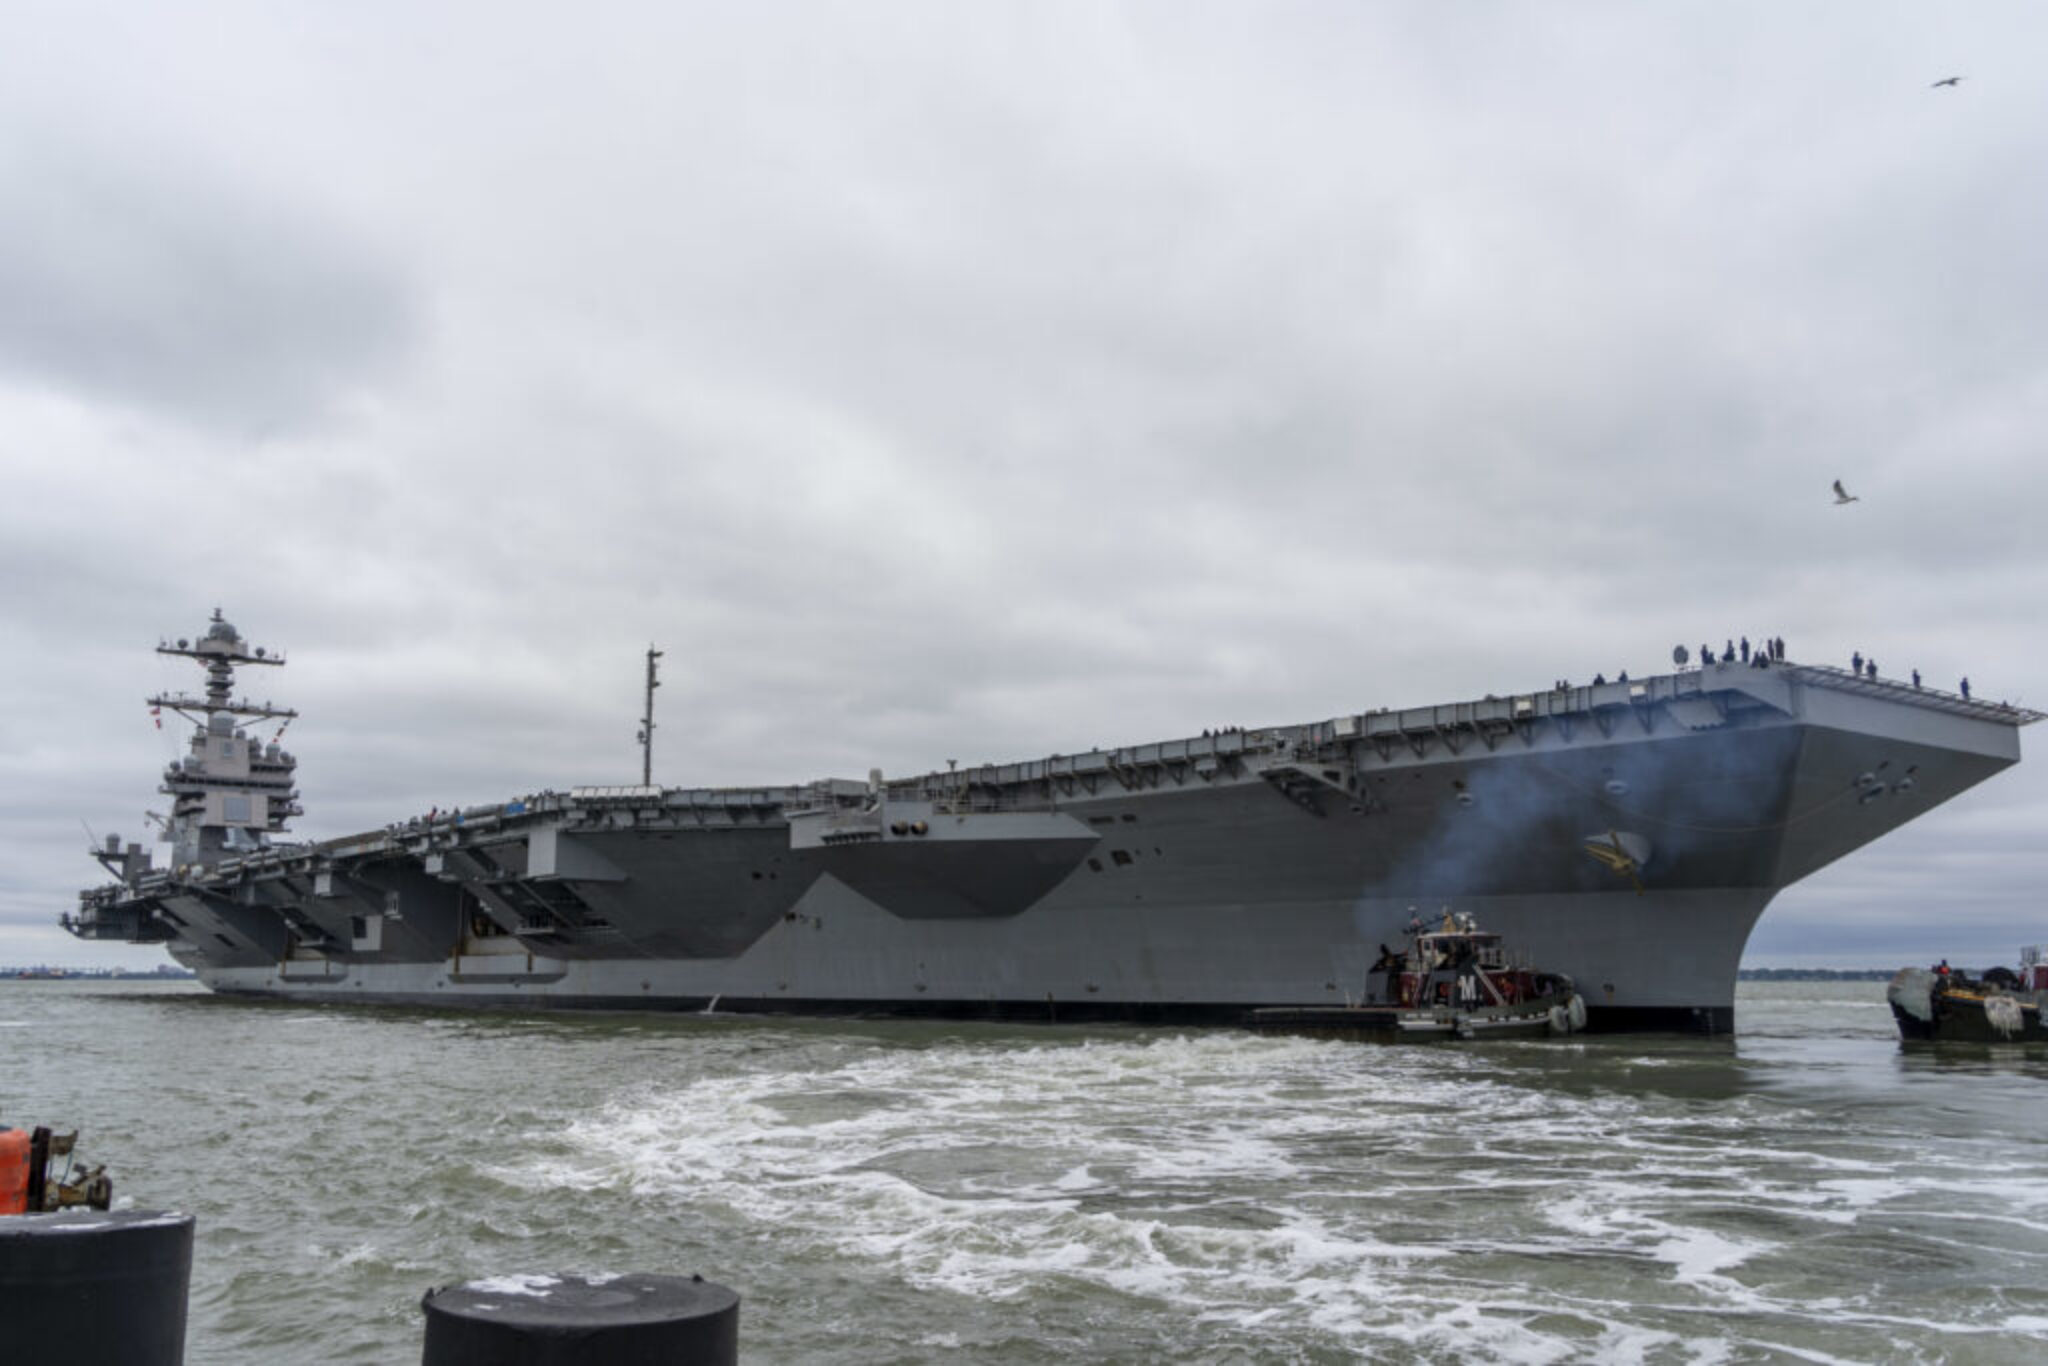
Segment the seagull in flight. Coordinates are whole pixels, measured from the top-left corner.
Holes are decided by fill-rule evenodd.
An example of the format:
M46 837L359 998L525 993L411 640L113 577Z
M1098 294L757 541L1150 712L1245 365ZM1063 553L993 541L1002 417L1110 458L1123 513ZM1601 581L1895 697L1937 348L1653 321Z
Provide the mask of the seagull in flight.
M1846 492L1841 480L1837 479L1833 483L1833 491L1835 495L1835 504L1840 505L1860 501L1860 496L1851 495Z
M1941 79L1931 84L1930 88L1951 87L1959 87L1960 83L1965 77L1958 75Z

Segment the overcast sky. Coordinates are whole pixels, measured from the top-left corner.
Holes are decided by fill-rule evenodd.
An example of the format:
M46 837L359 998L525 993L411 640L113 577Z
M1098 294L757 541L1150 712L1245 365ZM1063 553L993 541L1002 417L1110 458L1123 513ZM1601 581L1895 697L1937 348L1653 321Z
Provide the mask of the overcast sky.
M53 925L97 875L80 822L135 839L182 728L153 729L141 698L202 676L150 651L161 636L197 635L214 606L290 667L244 673L248 693L293 706L308 839L546 786L636 780L641 651L666 648L655 776L671 785L738 784L917 770L1469 697L1664 665L1674 643L1782 633L1797 660L1873 655L1888 673L2048 704L2042 504L2048 493L2048 13L2037 4L894 4L184 4L0 1L0 568L0 961L154 965L160 950L82 946ZM2038 757L1781 895L1751 943L1751 963L2001 959L2042 938L2048 762Z

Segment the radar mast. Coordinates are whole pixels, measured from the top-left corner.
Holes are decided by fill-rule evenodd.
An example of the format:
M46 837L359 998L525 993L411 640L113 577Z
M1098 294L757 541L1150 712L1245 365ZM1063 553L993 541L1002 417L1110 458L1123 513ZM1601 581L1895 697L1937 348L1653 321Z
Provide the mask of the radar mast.
M249 645L216 607L203 637L160 642L157 653L192 658L207 669L205 697L161 693L146 700L155 712L168 709L194 723L188 756L167 766L160 791L173 799L161 838L172 844L171 865L211 866L226 858L268 847L271 834L285 831L288 818L303 814L293 782L296 759L277 744L284 727L267 743L238 725L243 719L292 721L297 711L233 697L235 667L285 665L284 655Z

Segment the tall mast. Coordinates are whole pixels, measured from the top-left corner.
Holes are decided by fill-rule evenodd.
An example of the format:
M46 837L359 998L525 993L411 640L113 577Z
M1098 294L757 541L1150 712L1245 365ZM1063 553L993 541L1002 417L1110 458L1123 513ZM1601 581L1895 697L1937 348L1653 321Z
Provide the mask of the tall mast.
M653 716L653 704L654 690L660 685L657 676L657 661L664 654L650 645L646 653L645 710L637 738L643 750L643 786L652 786L651 769L652 740L655 727Z
M281 750L275 737L267 744L236 726L240 719L292 721L297 711L233 697L235 666L283 666L284 655L249 645L217 607L203 637L159 643L158 653L194 659L207 669L205 696L161 693L146 700L154 710L168 709L195 723L188 756L167 766L160 791L174 799L162 837L173 844L172 864L211 864L235 853L264 846L270 834L285 831L287 818L302 814L293 785L296 759Z

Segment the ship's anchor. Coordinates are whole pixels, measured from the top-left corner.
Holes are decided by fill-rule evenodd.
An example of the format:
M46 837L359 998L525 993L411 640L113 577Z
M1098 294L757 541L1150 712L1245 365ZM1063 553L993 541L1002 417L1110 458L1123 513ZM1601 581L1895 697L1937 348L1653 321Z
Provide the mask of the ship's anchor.
M1645 889L1638 875L1639 861L1624 845L1618 832L1611 829L1608 833L1608 843L1603 843L1595 837L1584 845L1586 852L1611 871L1629 879L1638 895L1644 894Z

